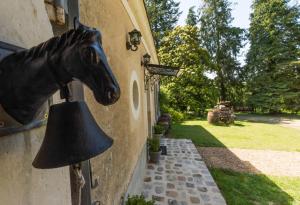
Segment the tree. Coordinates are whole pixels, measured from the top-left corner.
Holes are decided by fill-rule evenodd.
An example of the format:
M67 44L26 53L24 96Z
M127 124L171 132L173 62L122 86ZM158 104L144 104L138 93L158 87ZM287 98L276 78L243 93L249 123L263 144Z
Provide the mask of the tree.
M237 27L233 27L231 23L233 19L231 15L231 5L228 0L203 0L203 6L200 10L200 33L201 45L208 50L214 64L211 68L211 70L216 72L217 76L216 80L219 88L220 100L231 100L235 99L231 96L236 92L231 92L236 85L241 85L239 81L239 74L241 69L238 61L237 60L237 56L240 50L243 46L244 35L245 31L242 29Z
M195 6L191 7L190 6L187 17L186 22L187 25L196 26L198 23L198 18L194 10L195 8Z
M181 13L180 11L179 13L179 5L180 3L173 0L145 0L145 2L149 19L151 28L153 35L156 48L159 48L161 40L166 34L174 28L176 24Z
M212 80L208 79L204 74L210 64L210 58L208 52L204 49L200 47L199 40L200 42L199 30L197 27L188 25L183 27L177 27L166 36L163 39L158 53L161 63L182 68L181 69L180 76L176 78L166 78L162 80L162 86L168 90L169 96L169 106L176 110L185 111L189 109L198 113L203 112L206 108L211 106L215 101L215 87Z
M273 112L277 112L283 109L291 109L295 111L296 107L290 104L299 102L299 95L300 87L294 87L299 84L299 70L297 70L292 62L298 60L300 56L299 50L300 46L300 6L288 6L289 0L255 0L253 4L253 12L251 15L251 22L249 32L249 40L251 45L247 57L247 64L246 68L249 90L251 94L249 101L252 105L264 111Z

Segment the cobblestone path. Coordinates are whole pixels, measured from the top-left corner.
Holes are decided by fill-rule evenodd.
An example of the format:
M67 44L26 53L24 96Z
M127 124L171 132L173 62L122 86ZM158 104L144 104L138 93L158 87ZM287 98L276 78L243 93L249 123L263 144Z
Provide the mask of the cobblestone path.
M181 139L182 140L174 139L161 139L161 145L167 145L167 155L161 157L159 164L148 164L146 175L144 179L144 186L143 195L148 199L152 199L156 201L156 205L225 205L226 203L217 186L209 172L205 164L191 140Z

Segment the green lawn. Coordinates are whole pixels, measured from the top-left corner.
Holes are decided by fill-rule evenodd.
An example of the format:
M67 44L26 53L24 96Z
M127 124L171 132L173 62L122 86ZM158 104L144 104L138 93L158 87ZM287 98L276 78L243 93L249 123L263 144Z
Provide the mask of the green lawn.
M226 126L217 126L208 124L206 120L192 120L190 121L186 121L182 123L176 123L172 126L171 135L175 138L187 138L192 140L197 146L214 147L246 148L251 149L268 149L273 150L296 151L300 151L300 130L292 128L283 127L278 124L257 123L242 121L236 121L236 125Z
M239 173L231 171L218 169L210 169L211 173L216 181L222 193L225 198L228 205L257 205L255 204L264 205L300 205L300 178L292 177L276 177L270 176Z
M197 146L214 147L228 147L254 149L285 150L284 151L300 151L300 130L292 128L287 128L283 127L278 124L271 124L259 122L236 121L236 125L226 126L217 126L208 124L206 120L192 120L181 123L175 123L172 128L171 132L171 136L175 138L187 138L192 140ZM210 170L222 193L225 198L228 205L300 205L300 177L278 177L262 175L242 173L227 170L211 168Z

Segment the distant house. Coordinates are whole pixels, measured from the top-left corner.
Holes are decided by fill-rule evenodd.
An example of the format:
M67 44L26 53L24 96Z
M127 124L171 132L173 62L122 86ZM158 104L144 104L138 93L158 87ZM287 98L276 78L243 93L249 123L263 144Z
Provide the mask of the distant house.
M156 52L145 8L144 2L140 0L62 0L58 1L52 0L1 0L0 5L0 41L24 48L29 48L49 39L53 36L63 33L72 27L72 17L79 16L81 22L91 27L95 27L101 31L103 37L102 41L109 63L121 89L121 97L116 104L109 106L103 106L97 103L91 91L86 86L82 87L76 83L72 85L72 91L77 98L86 101L96 121L107 134L114 139L114 144L109 150L90 160L91 167L85 166L85 175L91 171L90 177L92 181L88 182L84 196L90 195L90 199L82 199L105 205L113 205L120 204L124 195L140 193L147 159L147 153L146 142L148 137L152 135L152 127L159 115L158 102L158 95L159 87L158 82L153 81L146 85L144 68L141 64L142 58L147 52L151 57L151 63L158 64ZM8 135L0 137L0 204L15 205L66 205L71 204L70 172L68 167L46 170L34 169L31 164L40 146L44 136L45 126L40 126L35 128L12 133ZM134 29L139 30L143 37L137 51L131 51L126 48L126 42L129 38L128 33ZM6 121L15 124L3 110L0 113L0 129L5 129ZM58 93L50 99L50 103L58 103L60 99Z

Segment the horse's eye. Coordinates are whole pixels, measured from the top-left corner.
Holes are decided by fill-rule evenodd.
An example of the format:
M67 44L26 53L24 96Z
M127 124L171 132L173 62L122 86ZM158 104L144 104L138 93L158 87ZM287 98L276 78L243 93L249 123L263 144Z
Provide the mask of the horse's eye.
M89 47L85 49L84 53L85 59L88 64L98 64L100 60L100 58L98 54L94 48L90 47Z

